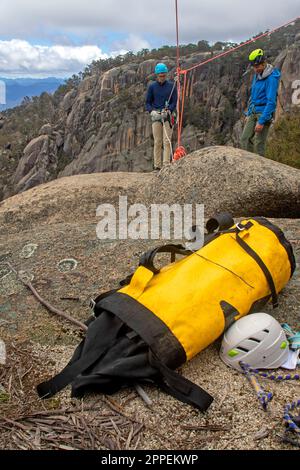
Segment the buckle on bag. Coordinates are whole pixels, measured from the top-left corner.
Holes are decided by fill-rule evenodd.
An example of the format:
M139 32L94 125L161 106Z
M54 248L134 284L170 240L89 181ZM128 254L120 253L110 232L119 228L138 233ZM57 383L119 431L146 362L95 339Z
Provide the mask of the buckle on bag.
M236 229L237 228L239 232L241 232L245 230L246 230L246 226L242 225L241 223L237 223L236 225Z

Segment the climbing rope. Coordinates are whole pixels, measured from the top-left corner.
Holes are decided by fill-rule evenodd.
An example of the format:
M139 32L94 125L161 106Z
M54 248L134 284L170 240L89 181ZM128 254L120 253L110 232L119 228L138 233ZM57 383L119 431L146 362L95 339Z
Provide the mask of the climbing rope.
M288 374L284 375L280 374L275 374L272 372L263 372L259 370L251 368L250 367L250 366L246 364L249 368L250 372L263 378L274 381L279 381L300 380L300 375L299 373L293 374Z
M164 119L162 119L163 131L164 132L170 146L170 149L172 161L173 161L174 157L173 153L173 149L171 139L170 139L167 131L166 128Z
M275 381L300 380L300 373L290 374L275 374L269 371L263 372L260 370L252 368L249 364L241 362L239 363L245 375L253 387L257 395L257 397L265 412L269 403L273 399L273 394L264 390L258 381L257 376ZM285 432L283 436L279 436L283 442L288 443L300 448L300 415L296 416L293 416L292 412L298 408L300 409L300 399L291 403L286 404L284 409L283 420L286 426ZM289 343L289 348L294 351L300 350L300 332L294 332L287 323L281 325L285 332ZM292 439L293 434L297 435L296 439Z
M300 418L299 411L297 416L293 416L291 412L297 408L300 408L300 400L288 404L285 406L283 419L286 426L285 432L283 436L279 436L284 443L288 443L292 445L300 448ZM291 438L296 434L296 439Z
M232 47L227 51L221 53L213 57L191 67L184 71L189 72L195 69L220 58L232 53L233 52L252 43L253 43L264 37L269 36L280 29L289 25L300 19L300 16L297 17L275 28L252 39L242 43L240 45Z
M299 415L295 417L291 414L291 411L295 410L296 408L300 408L300 400L293 402L286 405L284 411L284 416L283 418L287 427L287 429L296 433L300 436L300 426L299 428L300 422L300 417Z
M258 381L256 376L254 372L251 370L249 365L242 362L240 362L240 365L245 375L257 394L257 397L265 412L267 409L268 403L273 399L273 395L272 392L266 392L262 387Z
M192 71L213 61L228 55L243 47L244 47L272 34L280 29L289 25L300 19L299 16L271 30L245 42L206 60L186 69L181 69L180 58L179 33L179 23L178 0L175 0L176 31L176 55L177 59L176 72L178 78L177 83L178 98L177 109L178 122L177 133L177 148L174 153L173 162L187 155L185 148L181 144L181 140L183 125L183 118L187 86L187 73ZM183 84L181 88L180 76L183 75Z

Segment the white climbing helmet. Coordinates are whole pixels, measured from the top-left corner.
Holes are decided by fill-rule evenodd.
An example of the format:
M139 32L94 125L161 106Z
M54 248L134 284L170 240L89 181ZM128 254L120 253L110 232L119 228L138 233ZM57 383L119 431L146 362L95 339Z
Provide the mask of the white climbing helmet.
M289 353L289 344L284 331L278 321L274 319L271 315L264 313L254 313L242 318L237 321L225 332L222 343L220 353L221 359L228 365L236 369L241 371L239 363L241 361L250 365L252 368L273 369L281 367L287 360Z

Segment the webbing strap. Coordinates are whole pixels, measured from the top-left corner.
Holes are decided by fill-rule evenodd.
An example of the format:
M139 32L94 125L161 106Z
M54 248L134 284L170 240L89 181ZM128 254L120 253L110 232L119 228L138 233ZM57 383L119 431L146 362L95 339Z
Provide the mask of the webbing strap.
M278 308L278 297L275 286L273 278L268 268L264 262L256 252L243 240L240 236L241 231L247 229L249 226L249 224L242 226L239 224L236 229L236 240L243 250L253 258L259 266L264 274L268 283L271 292L273 308Z
M149 355L149 363L160 372L162 379L158 383L163 390L175 398L183 402L194 406L202 411L206 411L213 401L213 397L200 387L174 371L170 369L151 353Z

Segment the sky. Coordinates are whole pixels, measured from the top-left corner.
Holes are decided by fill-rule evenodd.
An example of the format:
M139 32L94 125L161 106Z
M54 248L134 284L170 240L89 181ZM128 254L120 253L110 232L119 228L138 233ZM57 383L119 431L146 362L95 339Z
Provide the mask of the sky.
M131 51L136 52L144 48L156 48L165 44L172 45L176 43L175 22L175 0L25 0L0 0L0 77L46 77L50 76L67 77L82 70L94 60L108 57ZM262 31L276 27L300 15L300 0L253 0L247 3L241 0L178 0L180 23L180 43L198 42L201 38L213 43L220 40L239 42L249 38Z

